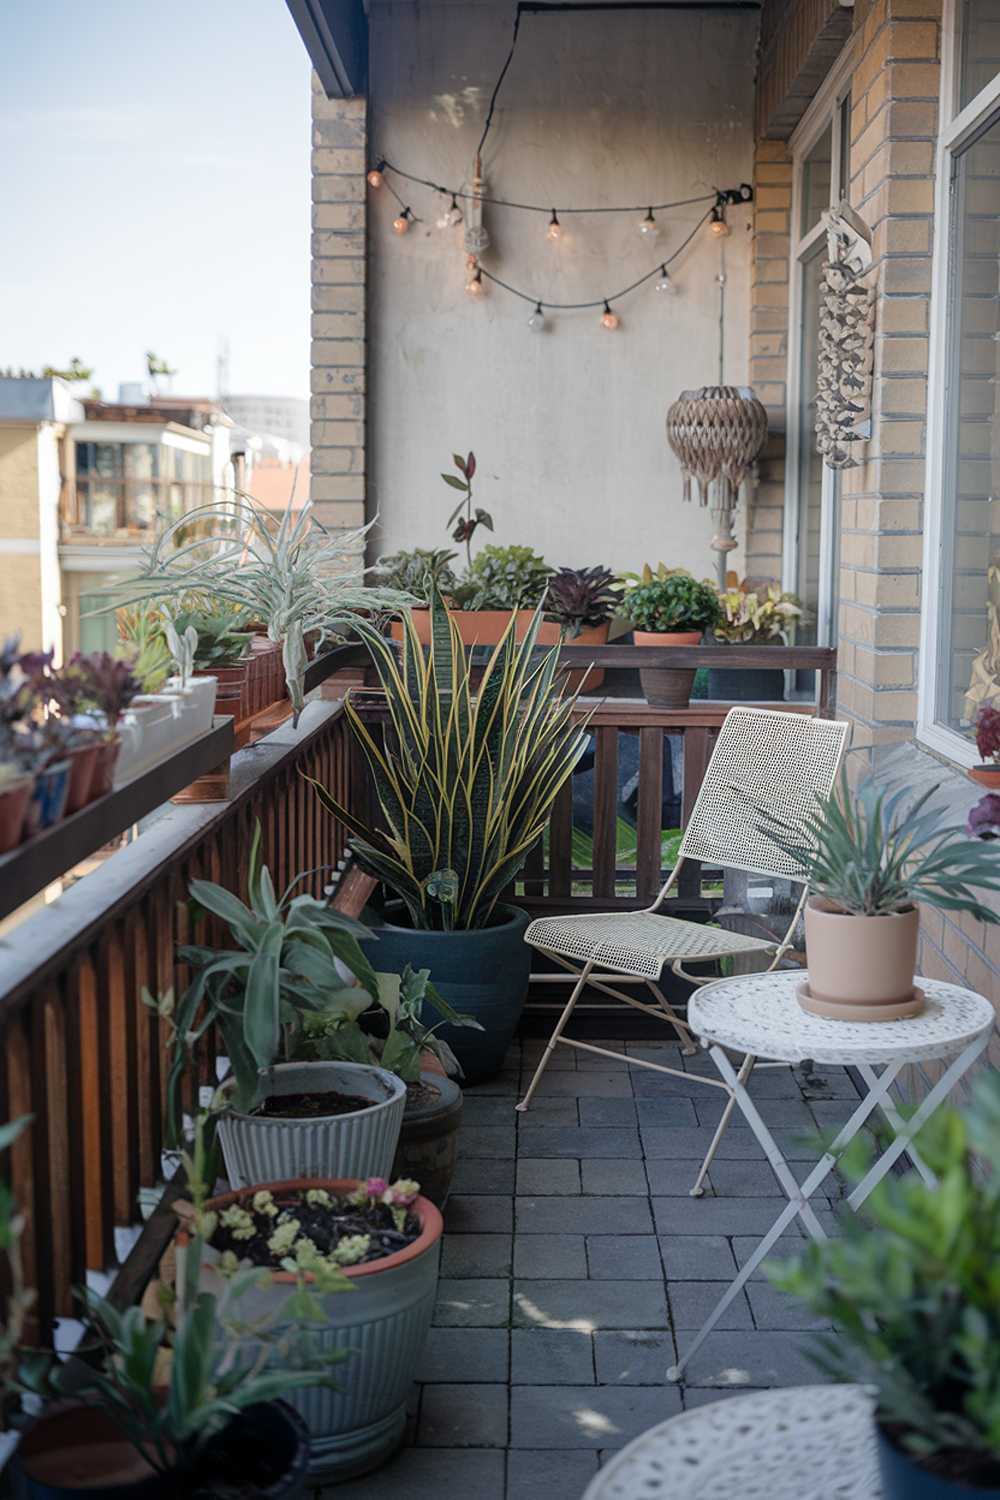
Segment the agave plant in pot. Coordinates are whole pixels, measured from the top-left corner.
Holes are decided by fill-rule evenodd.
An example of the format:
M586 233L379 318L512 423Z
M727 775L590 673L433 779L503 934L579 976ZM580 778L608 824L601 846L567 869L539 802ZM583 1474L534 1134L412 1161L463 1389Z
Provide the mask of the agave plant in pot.
M538 610L522 642L516 642L514 615L483 669L477 695L457 627L436 592L431 601L432 645L426 656L412 623L407 622L401 654L371 627L363 630L384 695L385 735L376 738L349 697L346 706L349 725L368 763L382 817L370 827L316 784L325 807L351 830L358 863L394 897L370 953L379 968L401 973L407 963L429 970L437 989L454 1009L481 1022L482 1033L446 1026L441 1029L472 1083L497 1072L516 1026L527 992L531 952L523 942L528 914L499 900L545 829L553 802L586 748L586 730L575 721L575 700L559 696L557 648L533 661L541 619Z
M560 627L564 643L575 646L602 645L607 643L611 621L619 604L614 574L605 568L597 566L583 569L561 567L549 579L545 597L545 618ZM596 691L604 682L604 669L585 668L566 673L566 689L572 693L585 688L588 693Z
M704 629L714 626L719 616L719 604L715 589L709 584L699 582L684 570L678 569L627 588L623 596L623 612L633 626L633 643L640 648L699 645ZM653 707L682 708L688 705L695 674L695 668L659 667L640 667L640 679L647 702Z
M405 1084L387 1069L364 1062L300 1060L298 1052L306 1020L313 1015L353 1020L372 1005L378 982L358 940L369 936L367 929L308 894L294 894L297 880L279 897L261 860L259 824L250 851L246 902L218 884L192 881L189 893L196 906L226 925L234 947L185 946L178 950L179 960L192 966L193 979L176 1008L168 996L157 1005L172 1027L172 1063L168 1092L173 1138L182 1135L180 1085L193 1065L193 1051L201 1035L214 1024L220 1029L232 1073L221 1089L218 1136L232 1187L300 1177L383 1175L391 1168L406 1100Z
M840 1237L809 1243L797 1260L766 1262L765 1269L775 1286L804 1300L818 1316L832 1324L833 1334L818 1338L814 1358L833 1379L871 1382L883 1496L894 1500L1000 1500L1000 1298L997 1291L997 1257L1000 1250L1000 1081L994 1071L982 1070L966 1109L939 1109L918 1135L921 1157L937 1180L928 1184L915 1172L886 1176L866 1200L863 1216L846 1215ZM871 1163L871 1149L858 1137L840 1164L850 1179L860 1180Z
M944 823L942 809L932 804L936 786L914 799L908 786L887 790L870 777L851 789L845 767L838 786L805 815L798 836L773 816L766 816L761 830L805 870L810 894L804 913L808 977L799 990L799 1003L813 1014L853 1021L890 1021L920 1013L923 995L914 985L921 905L971 915L990 925L1000 923L998 912L980 900L975 892L1000 892L1000 863L989 842L968 838L963 830Z

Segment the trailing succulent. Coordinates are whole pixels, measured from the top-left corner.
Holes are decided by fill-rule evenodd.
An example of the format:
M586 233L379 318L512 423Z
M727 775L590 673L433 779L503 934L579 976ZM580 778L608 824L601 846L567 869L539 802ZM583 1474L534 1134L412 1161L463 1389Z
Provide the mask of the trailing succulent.
M615 576L610 570L597 566L586 569L560 568L550 577L545 597L545 616L561 626L567 639L571 640L578 636L583 629L597 627L610 621L618 605L618 595L615 589Z
M634 627L646 632L665 633L700 631L715 625L719 619L720 609L717 592L711 585L699 581L687 572L677 570L666 575L628 588L623 597L623 611Z
M462 610L504 610L535 609L544 598L552 570L540 555L529 547L514 545L505 547L490 543L477 554L454 593L456 601Z

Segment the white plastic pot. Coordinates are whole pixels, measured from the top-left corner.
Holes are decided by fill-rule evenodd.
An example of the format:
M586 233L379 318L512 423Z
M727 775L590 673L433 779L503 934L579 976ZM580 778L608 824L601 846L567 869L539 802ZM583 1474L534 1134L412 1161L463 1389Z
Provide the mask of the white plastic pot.
M181 716L185 724L188 737L193 738L207 731L212 725L219 680L213 676L192 677L183 688L178 678L170 678L166 684L168 692L178 696Z

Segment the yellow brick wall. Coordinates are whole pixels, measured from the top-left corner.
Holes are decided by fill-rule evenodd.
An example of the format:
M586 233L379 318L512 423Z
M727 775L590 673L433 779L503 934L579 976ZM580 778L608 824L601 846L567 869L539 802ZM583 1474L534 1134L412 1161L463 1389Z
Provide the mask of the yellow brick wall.
M37 444L36 425L2 425L0 429L0 538L26 542L37 541L39 517ZM20 632L25 650L42 648L41 579L39 558L29 553L0 552L0 638Z
M786 382L788 343L792 161L786 142L766 139L757 142L755 157L755 196L752 227L753 245L750 328L750 382L767 409L769 430L767 442L758 464L758 482L747 538L746 576L780 579L782 566L782 538L786 449Z

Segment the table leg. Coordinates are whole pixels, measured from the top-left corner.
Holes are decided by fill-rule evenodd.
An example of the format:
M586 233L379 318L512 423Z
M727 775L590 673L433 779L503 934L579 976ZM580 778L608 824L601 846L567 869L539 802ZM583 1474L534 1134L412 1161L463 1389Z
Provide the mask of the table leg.
M906 1120L899 1114L891 1095L887 1090L878 1108L896 1137L906 1131ZM926 1184L933 1189L937 1184L937 1179L934 1173L926 1166L911 1140L907 1146L905 1153ZM857 1064L858 1070L872 1092L878 1087L879 1077L871 1066L866 1064Z

